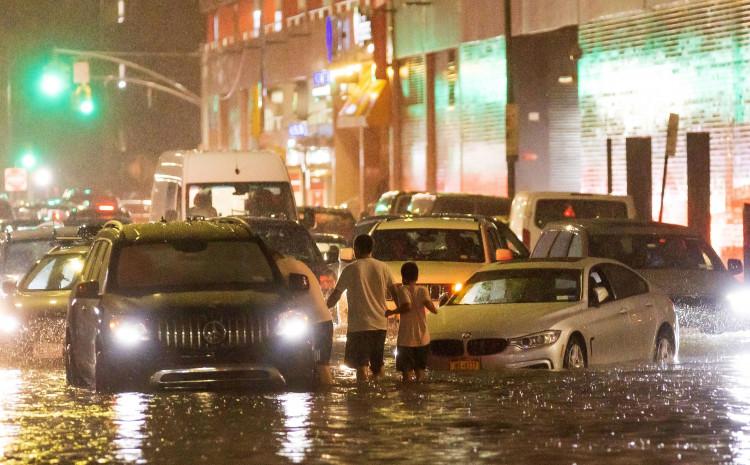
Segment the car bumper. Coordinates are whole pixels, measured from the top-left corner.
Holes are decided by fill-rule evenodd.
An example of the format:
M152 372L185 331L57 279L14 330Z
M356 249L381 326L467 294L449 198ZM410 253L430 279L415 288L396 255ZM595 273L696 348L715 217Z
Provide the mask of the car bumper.
M460 372L465 371L514 369L525 368L560 370L563 364L564 344L560 341L551 345L528 350L524 350L512 345L505 348L502 352L489 355L472 355L464 351L464 355L456 356L440 356L430 352L428 363L430 369ZM457 363L461 361L477 361L478 365L470 363Z

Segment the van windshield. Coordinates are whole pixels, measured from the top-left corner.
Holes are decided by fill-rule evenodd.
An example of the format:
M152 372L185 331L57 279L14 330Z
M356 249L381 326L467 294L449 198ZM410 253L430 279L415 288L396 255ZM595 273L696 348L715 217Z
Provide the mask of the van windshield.
M625 219L628 217L627 206L625 202L612 200L565 199L542 199L537 201L536 214L534 220L537 227L542 228L548 223L554 221L570 219L594 219L598 218L619 219Z
M289 184L282 182L275 183L261 182L247 182L245 183L215 183L189 184L187 191L187 215L193 217L210 217L235 215L239 216L266 217L296 220L296 211L293 196Z

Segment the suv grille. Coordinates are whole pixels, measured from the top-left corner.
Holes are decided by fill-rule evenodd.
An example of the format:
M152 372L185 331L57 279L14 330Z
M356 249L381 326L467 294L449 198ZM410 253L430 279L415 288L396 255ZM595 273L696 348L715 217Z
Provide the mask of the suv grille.
M265 314L246 313L230 313L218 315L201 314L193 315L180 315L160 320L158 330L158 339L163 347L181 349L199 349L245 347L264 343L268 338L271 331L269 321Z
M449 339L443 340L433 340L430 344L430 352L434 355L444 357L459 357L463 355L463 343L461 340Z
M469 355L476 356L482 356L498 354L505 350L508 345L508 341L506 339L490 338L485 339L473 339L468 342L467 349Z

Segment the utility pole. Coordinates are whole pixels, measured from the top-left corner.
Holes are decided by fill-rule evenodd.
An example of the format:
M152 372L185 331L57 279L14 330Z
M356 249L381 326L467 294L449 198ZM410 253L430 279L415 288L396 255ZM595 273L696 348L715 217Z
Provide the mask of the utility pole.
M504 0L504 24L506 59L506 94L507 98L506 113L506 136L505 140L506 144L507 180L507 194L509 198L513 198L516 190L516 163L518 159L518 110L516 105L513 87L512 59L512 29L511 0Z

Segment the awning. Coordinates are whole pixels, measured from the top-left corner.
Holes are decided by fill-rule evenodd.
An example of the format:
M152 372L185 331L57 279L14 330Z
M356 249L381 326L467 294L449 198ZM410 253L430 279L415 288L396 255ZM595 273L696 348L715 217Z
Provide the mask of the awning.
M390 121L390 95L386 80L371 80L364 84L352 84L349 90L349 97L337 115L337 128L382 127L387 126Z

